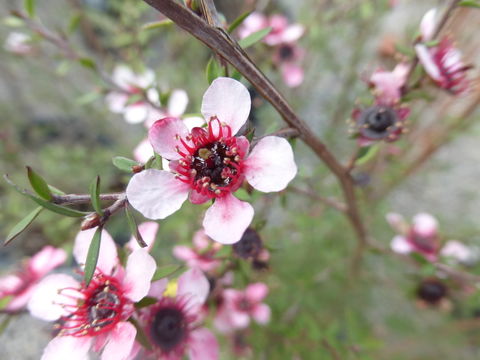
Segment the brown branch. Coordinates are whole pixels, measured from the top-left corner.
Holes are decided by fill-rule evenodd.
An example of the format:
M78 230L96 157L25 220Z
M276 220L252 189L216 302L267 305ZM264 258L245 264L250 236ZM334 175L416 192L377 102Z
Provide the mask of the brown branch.
M52 202L56 204L61 204L65 205L74 204L82 204L91 202L91 196L86 194L68 194L66 195L54 195ZM121 199L125 197L125 193L114 193L110 194L100 194L100 200L107 201L115 201Z
M308 145L335 175L339 181L348 207L346 213L353 227L359 241L360 253L367 244L367 235L358 210L353 180L344 168L323 143L314 134L306 122L298 117L291 107L270 81L257 67L241 47L221 28L211 26L201 18L183 6L172 0L143 0L148 4L168 17L180 27L188 32L201 41L238 70L257 90L263 97L269 101L289 126L298 130L300 138Z

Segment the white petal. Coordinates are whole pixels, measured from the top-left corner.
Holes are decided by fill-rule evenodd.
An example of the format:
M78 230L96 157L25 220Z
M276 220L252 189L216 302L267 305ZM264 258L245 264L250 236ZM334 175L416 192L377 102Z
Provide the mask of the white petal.
M188 129L190 131L195 127L202 127L206 122L204 121L206 120L201 117L186 117L188 118L184 118L183 121L185 125Z
M119 322L115 327L109 334L109 340L106 345L101 356L101 360L123 360L128 359L132 349L137 331L135 327L131 323L127 322Z
M248 203L237 199L231 194L229 194L224 197L216 199L213 205L207 210L203 223L205 233L215 241L225 244L232 244L238 242L241 238L244 232L253 219L254 211L253 207Z
M393 238L393 239L390 246L393 251L402 254L407 254L411 252L412 251L412 247L411 246L408 242L405 237L398 235Z
M124 65L120 65L116 66L113 72L112 79L114 83L123 89L127 90L131 87L129 86L134 82L135 76L133 72L132 72L130 68Z
M44 350L41 360L88 360L88 352L91 346L92 337L85 337L63 336L57 336L49 342L47 346Z
M136 160L142 163L146 163L150 158L150 157L154 155L153 149L148 139L143 139L137 146L134 150L133 154L134 154L135 161Z
M209 283L202 271L197 268L194 268L187 271L179 277L178 281L178 285L177 296L184 296L189 299L188 305L194 307L199 307L203 305L207 298L209 293L210 287Z
M270 192L283 190L295 176L297 172L297 168L294 159L292 149L288 141L282 138L274 136L267 136L259 141L253 149L245 162L245 175L247 180L254 188L263 192Z
M138 249L131 254L128 258L126 268L126 272L124 281L124 285L126 290L126 295L131 301L137 302L147 295L150 287L150 282L156 269L156 265L155 261L151 255L149 255L147 249Z
M203 96L201 111L206 120L209 121L211 117L217 116L220 121L230 126L232 130L232 134L236 134L240 128L244 125L248 118L250 112L251 102L250 95L246 87L235 79L221 77L214 80Z
M105 101L110 111L114 113L121 113L124 111L126 104L128 100L128 96L125 94L118 92L111 92L105 97Z
M149 110L149 105L145 103L141 103L143 104L135 104L127 106L124 111L124 117L126 121L127 122L131 124L135 124L143 122L147 117Z
M176 178L174 174L164 171L153 169L148 169L134 175L131 179L127 187L126 192L128 200L133 207L140 212L147 218L155 220L165 218L177 211L188 197L189 185L184 183Z
M304 34L305 30L304 26L299 24L294 24L287 27L282 34L282 41L287 43L294 42L297 40Z
M413 219L413 223L412 227L416 233L426 237L434 236L437 232L438 224L437 220L431 215L426 213L420 213L415 215Z
M435 20L436 14L436 9L434 8L428 11L423 17L420 24L420 29L422 40L423 42L427 42L431 40L433 36L435 30L436 24Z
M168 100L168 104L167 106L169 115L175 117L180 117L184 113L189 101L187 93L183 90L179 89L175 89L177 90L173 90Z
M435 63L429 49L425 45L421 44L417 44L415 47L416 52L419 59L425 70L431 78L437 81L442 81L442 76L438 67Z

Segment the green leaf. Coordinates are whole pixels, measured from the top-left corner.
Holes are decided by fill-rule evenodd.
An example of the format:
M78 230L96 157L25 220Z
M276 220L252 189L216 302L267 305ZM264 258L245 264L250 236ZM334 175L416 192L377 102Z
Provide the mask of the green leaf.
M400 53L407 56L411 57L415 56L415 52L413 48L412 47L408 47L400 44L395 44L395 49Z
M4 19L3 21L4 25L11 27L19 27L24 25L24 21L21 19L17 17L10 16L5 18Z
M67 28L68 33L72 34L71 33L75 32L79 25L82 17L82 15L80 12L76 12L78 13L74 13L71 17Z
M147 336L142 326L140 326L136 320L132 317L131 316L128 320L128 321L133 324L137 331L135 340L144 347L148 350L152 350L152 348Z
M81 65L86 68L92 70L96 71L96 65L93 59L84 57L86 58L81 58L78 60Z
M136 309L140 309L154 304L158 301L156 298L146 296L138 302L134 304L134 305Z
M214 57L211 57L211 58L207 64L206 71L206 75L208 83L211 84L215 79L219 77L224 76L224 71L223 69L218 63Z
M130 212L127 205L126 207L125 207L125 212L128 224L131 232L134 236L139 246L143 248L148 246L147 245L147 244L143 239L138 229L138 227L134 217L133 216Z
M169 19L166 19L161 21L155 22L151 22L144 24L141 28L141 30L151 30L165 27L173 24L173 21Z
M158 267L153 276L151 281L153 282L161 279L171 275L179 270L183 267L183 265L173 264L169 264L171 265L167 265L159 267Z
M379 143L374 145L370 146L361 148L357 156L356 164L358 165L362 165L373 159L374 157L377 153L380 147Z
M33 171L32 167L26 166L27 170L28 178L33 189L38 195L47 200L51 200L53 197L48 185L44 179L37 173Z
M34 17L35 15L35 0L24 0L24 7L26 11L30 17Z
M94 275L98 260L100 248L101 240L102 227L100 225L96 231L92 239L88 250L87 257L85 265L84 275L85 287L89 287L88 286Z
M476 0L466 0L459 2L458 5L459 6L467 7L480 8L480 1Z
M112 159L112 161L114 166L123 171L125 171L130 173L132 172L132 168L133 166L137 166L141 165L137 162L133 160L127 158L125 157L117 156Z
M9 179L7 175L4 175L4 179L16 190L21 194L29 198L35 202L39 205L51 211L65 216L74 217L82 217L88 214L88 213L72 209L51 203L41 198L36 197L29 193L25 190L20 188L16 185Z
M233 21L227 29L228 33L232 33L237 27L241 25L246 18L253 12L251 11L249 11L242 14Z
M52 193L52 194L61 195L65 195L66 193L59 189L51 185L48 185L49 188Z
M4 242L4 246L8 245L8 244L25 230L35 219L43 209L43 207L39 206L22 219L21 221L16 224L7 236Z
M8 295L1 298L0 299L0 311L4 309L10 302L13 298L13 296L12 295Z
M428 265L429 263L429 261L421 254L416 252L412 252L411 254L410 252L410 257L412 258L419 263L423 265Z
M100 98L101 94L97 91L91 91L93 92L89 92L78 97L75 101L77 104L81 105L85 105L90 103Z
M91 182L89 190L90 190L91 202L94 209L97 214L102 215L103 215L103 211L101 206L100 197L100 177L98 176Z
M245 49L251 46L260 41L272 31L272 27L268 27L255 32L248 36L242 39L238 42L241 47Z

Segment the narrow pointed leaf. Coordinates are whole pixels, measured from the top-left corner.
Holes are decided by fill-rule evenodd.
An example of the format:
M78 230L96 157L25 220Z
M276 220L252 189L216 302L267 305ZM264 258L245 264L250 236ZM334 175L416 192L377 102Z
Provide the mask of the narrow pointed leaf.
M243 48L247 48L262 40L265 37L272 31L272 27L268 27L255 32L248 36L238 42L241 47Z
M101 240L102 227L100 225L97 229L92 239L88 250L87 257L85 265L84 276L85 285L87 288L94 275L98 260L100 248Z
M380 147L378 144L376 144L371 146L362 148L359 153L357 157L356 164L358 165L362 165L373 159L374 157L377 153Z
M131 232L135 238L139 246L143 248L148 246L147 245L146 243L143 239L138 229L138 227L135 220L133 216L128 209L128 206L125 207L125 212L128 224Z
M8 244L24 231L35 219L43 209L43 207L39 206L22 219L21 221L16 224L7 236L4 242L4 246L8 245Z
M24 0L24 6L27 13L30 17L34 17L35 15L35 0Z
M161 279L171 275L179 270L183 267L183 265L173 264L169 264L171 265L167 265L159 267L158 267L153 276L151 281L153 282Z
M248 11L242 14L233 21L228 28L227 32L231 33L239 26L243 23L243 22L252 12L253 11Z
M214 57L212 57L207 64L206 71L206 75L208 83L211 84L215 79L224 75L224 73L223 69L218 63Z
M38 195L47 200L51 200L53 196L47 183L39 174L34 171L31 167L27 166L27 172L29 181L33 189Z
M132 170L132 166L137 166L141 165L137 162L133 160L123 157L119 156L112 158L113 165L119 169L123 171L130 172L131 174Z
M173 23L173 21L169 19L165 19L165 20L154 22L150 22L143 25L142 25L141 29L144 30L151 30L166 27L164 26L172 25Z
M147 296L143 298L143 299L136 303L134 305L136 309L140 309L154 304L158 301L156 298Z
M100 178L98 175L92 182L90 185L90 190L91 202L93 207L97 214L102 215L103 215L103 211L101 206L100 197Z

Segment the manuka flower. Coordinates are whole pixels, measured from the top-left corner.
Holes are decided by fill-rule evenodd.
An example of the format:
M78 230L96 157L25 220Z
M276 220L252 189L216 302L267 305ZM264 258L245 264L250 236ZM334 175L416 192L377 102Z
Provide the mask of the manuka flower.
M143 74L135 74L131 69L124 65L119 65L114 70L112 77L112 82L116 85L118 89L112 91L104 98L111 112L123 114L126 122L134 124L150 120L158 117L158 110L152 104L159 105L159 95L157 90L152 87L155 85L155 75L153 71L148 68ZM132 103L128 103L132 96L143 94L148 99L141 98Z
M428 261L436 261L438 256L438 252L440 248L440 244L438 232L438 221L432 216L425 213L421 213L414 216L412 225L408 224L401 215L394 213L389 213L387 216L387 220L390 224L399 234L392 239L391 247L396 253L406 254L414 252L423 255Z
M94 276L88 287L66 274L53 274L43 279L38 285L29 302L28 307L32 315L47 321L57 321L58 335L48 343L41 360L65 359L74 360L85 360L90 348L97 352L102 351L102 360L121 360L127 358L132 348L136 334L136 329L131 323L126 321L134 311L133 304L143 298L149 291L151 279L156 267L154 260L145 249L136 250L129 256L125 270L119 263L115 243L108 233L103 229L99 258ZM96 229L91 229L79 233L76 238L73 253L79 265L85 263L89 245Z
M204 230L198 230L193 237L193 248L187 246L181 245L174 246L173 251L174 256L182 261L186 262L187 266L191 268L198 268L205 272L212 271L221 265L221 261L215 258L215 255L222 245L218 243L213 243L205 234Z
M438 86L454 94L459 94L467 90L469 85L467 78L466 73L471 67L463 63L461 52L454 46L452 41L445 35L437 45L429 47L424 43L432 40L436 25L435 18L436 10L432 9L425 14L422 20L420 27L421 34L420 38L421 42L414 46L418 57L426 72Z
M192 360L216 360L219 356L219 347L215 335L207 329L199 325L201 309L206 300L209 293L209 282L200 270L195 268L189 270L180 276L178 280L176 292L173 296L166 295L165 291L167 287L168 279L163 279L153 283L148 296L158 299L156 303L140 311L139 322L143 327L153 350L140 350L142 359L181 360L186 354Z
M266 284L262 283L254 283L247 286L246 290L225 289L222 294L222 299L221 306L215 318L215 325L218 330L227 333L237 329L244 329L248 327L252 317L258 324L266 324L270 319L271 312L270 307L262 302L268 293L268 288Z
M239 241L243 233L251 222L254 212L253 207L246 202L238 200L233 194L242 184L245 179L256 189L263 192L282 191L293 178L297 171L291 146L285 139L274 136L266 136L259 140L256 146L249 152L249 142L245 136L234 136L248 119L250 108L250 97L247 89L238 81L227 78L217 78L203 95L202 112L207 122L207 128L194 127L190 133L184 123L178 118L169 117L156 121L149 131L149 140L155 151L163 157L170 160L170 171L149 169L133 175L126 189L127 198L131 205L146 217L152 219L163 219L178 210L187 198L194 204L201 204L213 199L215 203L207 210L203 223L206 234L218 242L229 244Z
M382 69L377 69L371 76L368 83L372 86L374 94L378 102L384 105L388 105L393 106L399 103L402 95L402 89L405 85L407 79L407 75L409 71L409 65L404 63L398 63L393 71L386 71Z
M4 44L4 49L7 51L17 55L28 55L33 53L34 49L31 43L32 40L30 36L24 33L18 32L11 32L7 37Z
M7 304L1 311L8 312L15 312L23 309L27 304L39 281L48 273L65 262L67 255L64 250L55 248L51 246L45 246L43 249L26 261L22 269L15 273L0 277L0 300L7 298Z

